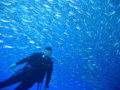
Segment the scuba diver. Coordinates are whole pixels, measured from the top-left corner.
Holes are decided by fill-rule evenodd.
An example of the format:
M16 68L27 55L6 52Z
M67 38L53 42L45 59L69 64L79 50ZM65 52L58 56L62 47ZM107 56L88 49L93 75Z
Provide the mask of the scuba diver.
M1 82L0 83L0 89L14 84L20 82L22 82L13 90L27 90L33 86L36 82L38 83L42 83L44 79L45 75L47 75L46 77L46 81L44 89L45 90L48 88L49 88L49 84L51 77L53 69L53 62L51 57L50 59L51 53L52 55L52 51L51 47L46 47L44 52L42 53L35 53L28 57L21 60L15 64L11 65L10 68L11 69L18 65L25 63L27 64L21 69L16 72L15 73L15 74L6 80Z

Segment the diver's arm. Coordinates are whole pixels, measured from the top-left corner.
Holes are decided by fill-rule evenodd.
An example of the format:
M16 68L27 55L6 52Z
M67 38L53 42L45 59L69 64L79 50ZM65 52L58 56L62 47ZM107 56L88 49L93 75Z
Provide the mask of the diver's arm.
M15 67L20 64L22 64L28 61L29 60L28 56L27 58L23 59L16 63L13 64L8 68L11 69Z
M13 64L8 68L10 69L14 68L16 65L17 64Z
M38 57L38 55L41 55L39 53L35 53L30 56L23 59L16 63L16 65L19 65L24 63L33 61L34 59Z
M34 58L35 56L35 54L34 54L30 56L19 61L19 62L13 64L8 68L11 69L18 65L28 62Z
M16 63L16 65L19 65L27 62L31 59L31 55L30 57L25 58Z
M50 81L53 69L53 65L52 65L47 72L46 82L45 87L45 88L49 88L49 85L48 85Z

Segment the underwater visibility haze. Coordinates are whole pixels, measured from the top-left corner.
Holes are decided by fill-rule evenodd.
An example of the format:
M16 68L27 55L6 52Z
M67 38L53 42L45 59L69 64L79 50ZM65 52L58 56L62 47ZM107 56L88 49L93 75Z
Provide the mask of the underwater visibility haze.
M58 61L54 65L54 69L50 84L50 88L47 90L120 90L120 41L120 0L0 0L0 81L6 80L9 77L17 70L23 67L23 65L18 66L11 70L9 70L9 66L14 63L15 63L24 58L31 55L32 53L39 52L43 51L46 46L50 46L53 50L52 57ZM2 90L12 90L17 86L12 86L1 89ZM29 90L37 90L36 86L34 86Z

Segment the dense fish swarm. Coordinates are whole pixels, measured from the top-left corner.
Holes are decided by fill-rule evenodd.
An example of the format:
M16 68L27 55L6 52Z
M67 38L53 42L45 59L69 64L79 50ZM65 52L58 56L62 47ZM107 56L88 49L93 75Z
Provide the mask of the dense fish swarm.
M53 56L59 62L54 64L54 69L53 76L50 84L54 87L60 87L66 90L120 90L119 83L120 85L120 0L7 0L0 0L0 58L1 64L0 71L6 71L9 65L18 61L30 55L31 53L43 51L46 46L51 46L53 50Z

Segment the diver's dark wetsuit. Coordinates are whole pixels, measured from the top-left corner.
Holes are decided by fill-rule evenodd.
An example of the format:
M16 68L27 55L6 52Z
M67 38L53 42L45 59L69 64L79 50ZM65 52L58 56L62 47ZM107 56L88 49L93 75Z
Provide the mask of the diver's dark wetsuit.
M46 83L45 87L49 88L47 87L50 87L48 85L50 81L52 72L53 70L53 63L51 58L47 57L41 57L44 55L41 53L36 53L32 55L31 56L26 58L22 60L15 64L17 65L22 64L26 62L28 63L23 67L24 68L16 72L13 76L6 80L2 82L0 82L0 88L6 87L19 82L22 81L19 85L19 86L14 89L15 90L26 90L33 86L36 82L41 83L43 82L45 75L47 72Z

